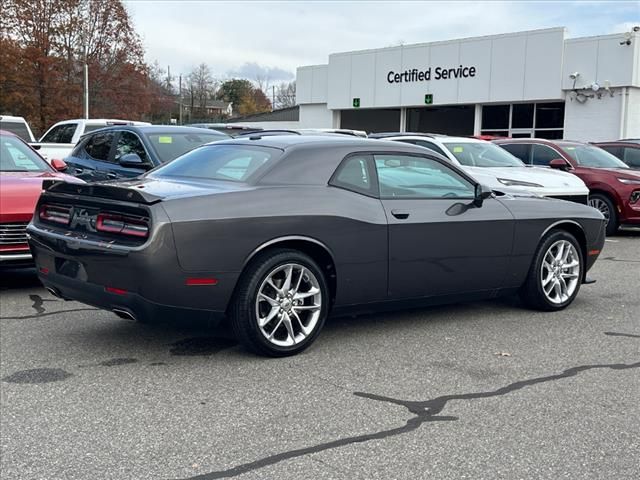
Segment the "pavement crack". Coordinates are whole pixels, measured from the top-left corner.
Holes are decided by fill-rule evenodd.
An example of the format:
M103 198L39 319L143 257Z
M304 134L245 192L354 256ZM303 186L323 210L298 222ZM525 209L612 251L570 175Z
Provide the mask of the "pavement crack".
M636 338L640 338L640 335L624 333L614 332L604 332L605 335L610 336L621 337Z
M492 391L446 395L423 401L409 401L363 392L354 392L355 396L377 401L385 402L404 407L413 415L404 425L394 428L371 433L348 437L276 454L224 470L216 471L186 478L183 480L209 480L234 477L288 460L345 446L375 440L380 440L410 432L418 428L425 423L440 421L454 421L459 418L452 416L440 415L449 402L457 400L469 400L491 398L505 395L534 385L551 382L576 376L586 371L599 369L622 370L640 368L640 362L628 364L605 364L585 365L569 368L557 374L534 378L515 382Z

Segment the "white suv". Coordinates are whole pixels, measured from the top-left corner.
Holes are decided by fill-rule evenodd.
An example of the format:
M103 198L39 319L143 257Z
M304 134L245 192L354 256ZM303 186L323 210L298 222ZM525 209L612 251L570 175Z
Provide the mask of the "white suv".
M375 134L370 137L409 143L427 148L443 156L469 173L480 182L494 189L508 187L508 190L516 189L533 193L543 196L557 198L587 204L589 190L581 179L567 172L545 168L528 166L505 150L496 145L486 141L463 137L456 137L434 134Z

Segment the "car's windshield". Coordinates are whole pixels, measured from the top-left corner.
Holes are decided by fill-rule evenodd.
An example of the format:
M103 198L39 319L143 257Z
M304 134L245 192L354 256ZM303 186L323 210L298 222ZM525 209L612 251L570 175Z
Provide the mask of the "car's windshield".
M444 146L454 155L461 165L477 167L521 167L525 164L505 150L489 142L466 142L462 143L450 142L443 142Z
M0 135L0 172L43 172L52 170L48 164L19 139L8 135Z
M156 177L187 177L214 180L218 180L238 182L248 182L257 171L262 171L271 162L281 155L281 151L277 149L253 146L235 145L210 145L196 149L155 170L152 175Z
M587 145L565 144L559 144L568 155L580 165L585 167L600 168L630 168L626 164L610 153L598 147Z
M212 131L205 131L204 128L202 132L175 132L149 133L145 134L162 163L170 161L178 157L191 150L204 144L228 138L228 136Z

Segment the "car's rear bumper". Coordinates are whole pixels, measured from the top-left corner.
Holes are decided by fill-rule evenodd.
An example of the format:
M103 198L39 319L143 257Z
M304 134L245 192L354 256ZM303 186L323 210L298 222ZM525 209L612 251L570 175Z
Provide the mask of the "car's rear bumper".
M63 298L75 300L108 310L129 312L132 316L152 319L167 316L210 318L222 315L225 311L237 279L238 273L218 272L204 270L196 273L182 271L178 263L170 225L155 232L152 238L142 247L129 248L110 243L93 241L82 236L68 233L64 235L32 224L28 229L30 236L29 242L40 279L45 286ZM195 279L215 279L215 283L203 284L191 281Z

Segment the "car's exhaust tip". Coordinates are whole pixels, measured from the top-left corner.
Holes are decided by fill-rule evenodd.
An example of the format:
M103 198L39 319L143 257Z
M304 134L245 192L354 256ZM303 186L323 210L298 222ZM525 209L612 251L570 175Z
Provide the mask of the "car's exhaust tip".
M62 299L64 299L64 298L60 293L58 290L53 287L47 287L49 286L45 287L48 292L55 297Z
M126 310L120 309L113 309L112 311L119 317L127 320L136 321L136 317L130 312Z

